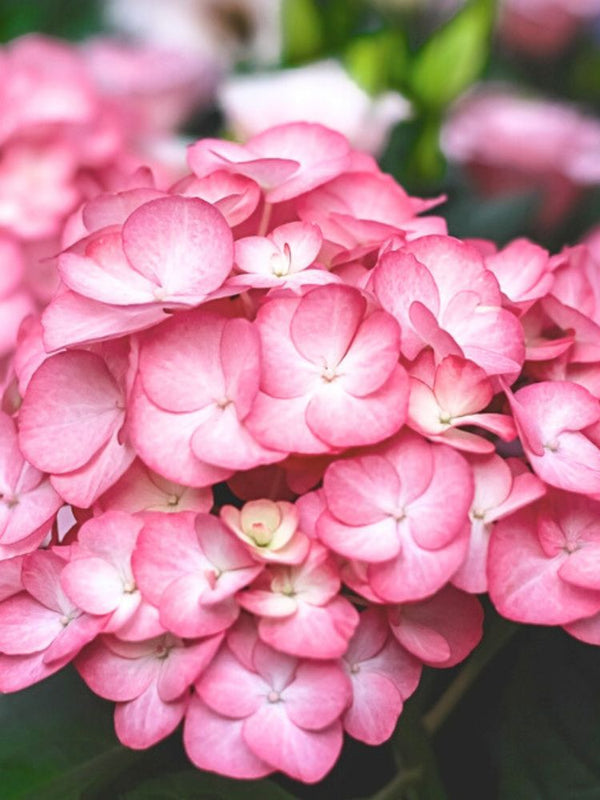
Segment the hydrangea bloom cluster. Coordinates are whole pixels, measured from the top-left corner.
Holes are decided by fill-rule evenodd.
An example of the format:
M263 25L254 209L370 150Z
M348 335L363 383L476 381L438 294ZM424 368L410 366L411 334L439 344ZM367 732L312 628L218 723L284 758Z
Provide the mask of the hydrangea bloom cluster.
M167 145L174 143L173 130L198 102L202 100L214 83L214 70L198 59L100 40L77 46L35 34L18 39L0 49L2 119L0 123L0 252L3 266L0 278L0 385L6 378L6 358L14 348L16 332L22 319L48 302L56 287L56 274L52 258L60 249L65 220L85 200L101 191L125 185L130 173L148 162L168 185L181 173L185 158L178 167L162 153Z
M70 223L70 243L57 258L62 285L42 315L23 328L13 362L19 389L5 394L0 435L0 692L19 691L73 661L91 690L116 703L115 728L121 743L145 749L173 731L182 720L185 749L197 766L242 779L280 771L306 783L321 780L339 756L344 732L371 745L389 738L407 697L416 689L423 665L448 668L465 658L481 638L482 610L476 595L487 591L502 615L523 622L562 626L582 640L600 644L600 370L600 295L597 264L584 244L554 256L522 238L499 250L489 241L461 241L448 235L443 217L421 215L439 202L411 197L340 134L316 124L290 123L259 134L245 144L200 140L189 149L190 174L167 191L145 183L87 201Z

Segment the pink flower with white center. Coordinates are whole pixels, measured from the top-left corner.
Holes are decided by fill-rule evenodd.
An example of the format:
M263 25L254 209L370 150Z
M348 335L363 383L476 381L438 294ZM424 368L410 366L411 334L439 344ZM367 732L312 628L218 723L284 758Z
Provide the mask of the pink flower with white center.
M308 537L298 529L299 513L292 503L285 501L273 501L266 499L259 499L245 503L241 510L229 505L222 506L220 513L221 521L244 543L256 560L268 563L298 564L304 561L309 549L310 543Z
M508 374L515 376L520 372L525 356L523 329L516 316L502 307L502 297L495 275L484 266L482 257L476 249L454 238L445 236L427 236L407 244L404 248L384 254L371 276L371 286L382 306L398 320L402 329L402 354L411 361L427 346L431 346L438 357L457 355L473 361L490 376Z
M103 636L83 651L75 661L78 671L91 689L105 699L117 701L114 718L116 734L123 745L136 749L147 748L169 735L181 721L188 707L190 696L189 688L213 658L222 640L222 634L188 644L170 633L140 642L124 642L113 636Z
M256 322L262 345L262 368L260 389L247 421L248 428L263 446L301 453L325 453L350 446L371 444L383 440L398 430L404 424L408 397L408 380L404 368L399 365L400 330L394 319L388 314L379 310L369 311L365 297L353 287L332 284L308 290L302 297L282 296L267 300L259 311Z
M119 510L134 513L143 511L173 513L184 511L209 512L213 504L212 492L210 488L193 488L168 480L145 466L140 460L136 459L124 475L106 492L101 496L94 507L100 511Z
M501 290L512 306L521 311L525 311L537 300L542 298L549 293L555 280L548 252L541 247L526 239L520 238L513 241L497 252L495 246L493 252L484 257L485 265L497 278Z
M481 640L483 623L483 609L476 598L448 585L431 597L416 603L405 604L390 608L388 612L388 620L393 635L404 648L427 665L442 668L451 667L465 659Z
M454 449L444 445L433 445L415 434L407 433L395 438L372 454L331 463L325 474L323 489L326 509L317 521L317 535L324 544L344 557L368 563L368 582L378 597L385 602L402 602L418 600L435 592L447 582L463 560L468 544L468 512L473 496L473 478L468 463Z
M600 542L599 503L589 498L561 491L552 490L532 508L526 508L498 522L491 536L488 564L489 594L494 604L503 616L520 622L549 625L565 624L600 612Z
M61 574L61 584L68 597L82 610L92 615L109 615L103 630L107 633L126 631L125 638L137 640L147 638L162 632L151 611L146 610L132 573L131 558L139 533L143 526L143 519L120 511L109 511L100 516L90 519L81 526L76 541L71 548L71 557Z
M341 583L338 570L326 549L314 541L304 563L297 565L269 565L251 586L237 595L237 601L243 608L259 617L258 634L261 640L280 651L295 656L319 659L339 658L345 651L359 620L358 612L346 598L340 596Z
M301 660L280 653L260 642L248 647L243 655L231 645L223 648L195 684L197 695L193 697L185 720L184 745L191 760L200 768L239 778L259 777L276 769L304 783L315 783L325 776L337 759L342 745L342 726L340 718L351 700L351 686L339 663Z
M132 557L133 573L143 598L158 608L160 621L168 631L186 638L211 635L223 631L235 622L240 611L234 595L257 576L264 567L256 562L237 538L213 515L184 512L176 515L153 514L147 516Z
M384 613L378 609L372 608L360 614L360 622L343 659L346 671L352 683L352 704L343 717L344 730L355 738L370 745L381 744L389 738L394 730L405 700L416 690L421 674L421 663L396 642L391 635Z
M253 137L243 145L212 139L204 139L189 147L188 160L191 170L200 178L224 169L252 178L262 187L268 204L273 204L292 199L320 185L342 173L350 165L350 146L344 136L319 124L300 122L294 122L273 127Z
M472 362L455 355L446 356L436 367L433 362L433 353L425 350L419 360L420 364L411 372L408 423L412 428L432 441L444 442L460 450L479 453L494 453L494 443L478 435L461 429L462 425L477 426L489 431L506 441L516 438L517 432L511 416L497 413L480 413L489 405L494 393L491 382L484 370Z
M369 171L354 171L343 174L309 193L298 201L298 213L303 220L317 223L329 245L331 258L334 264L347 262L354 256L359 257L378 250L381 245L392 237L402 234L411 239L430 234L447 234L445 219L438 217L416 217L419 213L436 205L440 200L425 201L408 195L390 176L382 173L376 167Z
M246 237L235 241L235 264L243 272L229 279L226 285L247 288L297 287L306 284L317 284L333 282L337 280L333 274L313 263L321 250L322 238L320 230L316 225L300 222L291 222L274 229L267 237L257 236Z
M514 395L506 386L506 392L526 455L535 473L548 484L569 491L586 494L600 494L600 450L586 434L585 429L600 421L600 402L581 386L567 381L545 381L520 388Z
M82 350L74 350L57 354L44 361L31 378L19 414L19 444L24 455L37 468L51 474L52 485L65 500L75 506L88 507L127 470L135 456L124 432L125 418L125 372L127 368L127 358L122 341L106 348L104 358L99 354Z
M165 309L186 309L200 304L224 282L233 265L233 243L231 231L221 213L210 204L198 198L167 196L145 202L129 215L121 228L110 226L80 241L59 256L58 267L63 282L72 291L58 296L43 317L45 343L49 349L119 336L157 324L165 318Z
M52 486L47 477L28 463L23 457L19 448L15 423L11 417L0 411L0 560L32 551L37 548L49 531L54 516L62 504L62 500Z
M151 468L168 478L189 486L206 486L228 477L232 470L245 469L283 459L284 453L262 447L247 429L247 420L259 387L261 358L258 332L252 323L244 319L231 319L213 312L199 310L175 317L143 340L139 360L139 374L133 393L131 409L132 437L139 455Z
M60 575L68 558L68 550L61 548L54 550L38 551L25 556L22 567L21 578L24 591L14 594L0 603L0 692L11 692L27 687L51 675L71 661L81 648L95 637L101 630L105 621L104 617L85 614L65 595L60 583Z
M546 493L546 486L538 477L531 473L521 461L514 458L504 459L495 454L469 457L469 462L472 469L475 482L475 491L473 501L469 514L471 529L469 548L465 559L451 580L454 585L470 593L477 594L486 592L488 587L487 567L489 540L494 525L497 521L534 502Z

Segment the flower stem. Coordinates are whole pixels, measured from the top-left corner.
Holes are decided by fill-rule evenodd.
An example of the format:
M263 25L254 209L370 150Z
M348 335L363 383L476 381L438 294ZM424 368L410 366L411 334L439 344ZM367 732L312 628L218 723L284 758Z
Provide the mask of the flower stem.
M480 645L473 653L457 676L429 711L423 716L422 723L425 731L431 736L439 730L465 694L474 683L485 668L510 640L520 628L496 615L492 620L488 630L484 636Z

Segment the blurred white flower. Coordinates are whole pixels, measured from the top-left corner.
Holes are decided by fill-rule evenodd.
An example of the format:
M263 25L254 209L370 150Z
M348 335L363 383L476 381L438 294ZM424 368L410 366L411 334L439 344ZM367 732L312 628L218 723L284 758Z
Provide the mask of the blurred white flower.
M225 114L228 125L234 135L243 140L273 125L294 121L318 122L341 132L346 135L354 147L376 154L382 150L392 126L410 115L410 103L397 92L387 92L374 99L357 85L337 61L332 59L296 68L267 73L231 77L219 89L218 98Z
M224 68L232 62L245 57L256 64L272 64L279 59L281 48L281 0L106 0L106 19L114 28L135 38L152 44L212 58Z

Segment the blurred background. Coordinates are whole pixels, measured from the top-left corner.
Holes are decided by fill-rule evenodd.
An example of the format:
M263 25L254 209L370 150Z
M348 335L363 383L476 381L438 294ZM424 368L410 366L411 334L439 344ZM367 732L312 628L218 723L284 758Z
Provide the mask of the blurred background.
M600 217L600 122L596 117L600 100L600 0L305 0L20 0L0 0L0 35L4 43L34 31L71 40L84 50L94 81L115 101L135 108L146 129L154 127L152 150L171 162L176 173L182 152L171 135L177 130L179 143L203 136L223 135L242 140L269 126L292 119L319 121L343 131L357 148L369 151L411 194L447 195L445 210L451 232L458 236L491 238L501 243L524 233L555 250L586 235Z

